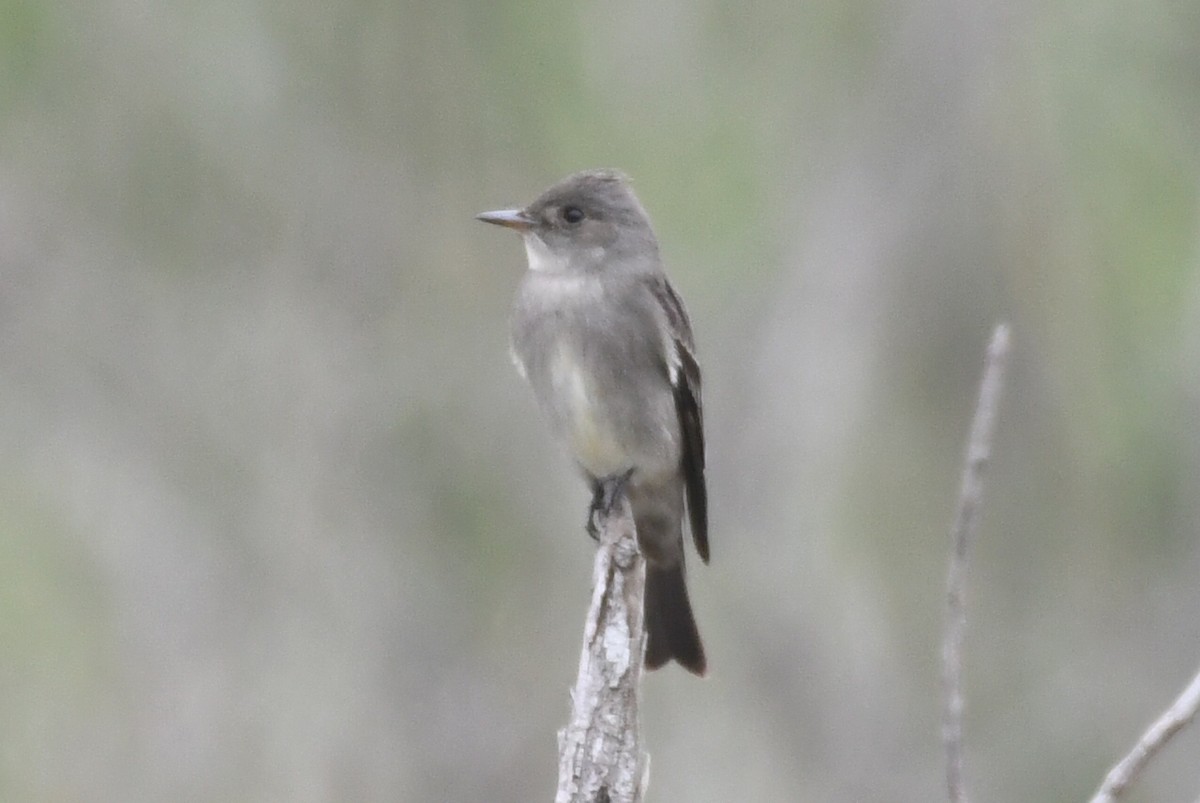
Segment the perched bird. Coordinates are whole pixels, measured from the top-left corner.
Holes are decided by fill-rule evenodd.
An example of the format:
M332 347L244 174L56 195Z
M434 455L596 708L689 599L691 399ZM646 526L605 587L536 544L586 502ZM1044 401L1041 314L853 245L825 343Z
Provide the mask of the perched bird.
M624 491L628 496L647 569L644 605L647 635L645 665L652 670L673 659L690 671L702 676L707 663L685 585L683 523L686 506L693 542L702 560L708 562L707 512L700 376L690 323L682 303L664 273L658 243L646 213L623 174L612 169L578 172L555 184L525 208L481 213L477 219L517 230L523 238L529 265L515 296L511 322L512 352L517 368L527 380L551 429L566 445L592 484L593 500L588 524L605 496Z

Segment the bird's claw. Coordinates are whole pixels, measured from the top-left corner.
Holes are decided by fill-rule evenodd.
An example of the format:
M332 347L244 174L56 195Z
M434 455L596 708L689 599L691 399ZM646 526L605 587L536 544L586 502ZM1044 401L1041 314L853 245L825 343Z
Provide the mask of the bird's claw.
M597 480L593 480L592 485L593 496L589 508L586 530L593 540L599 541L601 520L612 513L622 495L624 494L634 469L630 468L626 471L608 476Z

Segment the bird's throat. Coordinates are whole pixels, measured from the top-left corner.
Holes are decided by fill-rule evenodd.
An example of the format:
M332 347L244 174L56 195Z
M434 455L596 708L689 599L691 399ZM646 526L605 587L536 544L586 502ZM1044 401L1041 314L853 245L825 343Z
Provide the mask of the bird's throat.
M565 271L568 267L568 260L550 249L537 233L531 232L526 232L523 238L527 256L528 266L531 271L542 273L555 273Z

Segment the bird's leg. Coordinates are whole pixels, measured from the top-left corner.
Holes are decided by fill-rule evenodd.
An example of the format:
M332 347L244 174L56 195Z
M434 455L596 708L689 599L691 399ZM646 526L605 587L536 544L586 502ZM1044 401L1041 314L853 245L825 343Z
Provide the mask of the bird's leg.
M625 492L629 481L634 471L633 467L624 472L610 476L602 482L604 491L603 510L604 514L611 514L622 496Z
M586 527L589 534L595 540L599 541L600 519L612 513L618 501L624 493L635 469L631 468L623 472L592 480L593 497L589 509L588 521Z
M590 482L592 493L592 498L589 506L587 519L585 528L589 536L595 541L599 542L599 530L597 524L597 516L602 513L602 507L604 499L603 481L595 478L590 478Z

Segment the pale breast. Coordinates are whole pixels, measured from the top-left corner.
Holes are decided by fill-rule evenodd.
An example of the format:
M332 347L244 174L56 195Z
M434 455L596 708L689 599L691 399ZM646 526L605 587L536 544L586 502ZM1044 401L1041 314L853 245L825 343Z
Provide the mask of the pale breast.
M593 476L607 476L633 467L650 472L674 472L678 465L678 438L673 399L651 320L643 321L636 307L621 303L614 306L611 296L598 306L603 290L591 276L527 273L514 305L512 324L512 351L517 364L531 386L547 420L580 465Z

